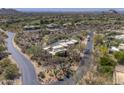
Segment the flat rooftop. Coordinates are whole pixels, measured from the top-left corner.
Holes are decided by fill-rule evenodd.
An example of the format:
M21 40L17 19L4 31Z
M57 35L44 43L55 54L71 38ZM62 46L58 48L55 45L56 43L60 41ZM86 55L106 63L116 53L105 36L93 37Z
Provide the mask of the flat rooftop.
M124 65L118 65L115 67L115 71L124 73Z

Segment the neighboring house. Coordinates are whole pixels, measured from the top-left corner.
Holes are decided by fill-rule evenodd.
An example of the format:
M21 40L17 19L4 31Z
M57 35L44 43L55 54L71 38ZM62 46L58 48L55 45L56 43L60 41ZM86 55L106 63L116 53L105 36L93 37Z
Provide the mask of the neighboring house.
M115 70L113 74L113 84L124 84L124 65L117 65L115 68Z
M64 52L68 49L66 48L72 45L77 44L79 42L77 40L71 39L70 40L68 39L66 40L61 40L55 43L53 43L53 44L48 46L42 49L49 51L48 52L53 55L54 55L59 52Z
M5 23L9 21L6 19L0 19L0 23Z
M64 27L69 26L71 26L73 24L70 22L63 24Z
M40 25L27 25L22 28L26 31L29 30L27 31L32 30L40 30L41 26L40 28Z
M52 23L45 26L48 27L46 28L53 29L58 28L60 26L57 24Z
M113 46L112 46L110 50L110 52L115 52L119 51L119 49Z
M124 50L124 44L121 44L117 47L121 50Z
M115 38L120 40L124 40L124 35L116 35Z

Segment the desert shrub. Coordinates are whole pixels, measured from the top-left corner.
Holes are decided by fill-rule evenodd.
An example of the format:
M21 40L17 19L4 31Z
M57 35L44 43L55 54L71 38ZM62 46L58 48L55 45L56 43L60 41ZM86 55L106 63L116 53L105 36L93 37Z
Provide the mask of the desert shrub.
M45 78L45 74L42 72L41 71L38 75L39 78L44 79Z
M6 68L4 74L5 78L11 80L13 80L19 76L19 70L15 64L12 64L7 67Z
M6 48L2 45L0 45L0 52L3 52L5 49Z
M3 74L4 78L8 80L12 80L19 77L19 71L18 67L14 64L12 64L10 60L6 58L0 61L0 73Z
M104 55L104 56L100 58L100 64L98 68L99 68L100 73L107 74L108 75L112 75L114 69L117 63L116 59L114 59L114 57L110 55Z

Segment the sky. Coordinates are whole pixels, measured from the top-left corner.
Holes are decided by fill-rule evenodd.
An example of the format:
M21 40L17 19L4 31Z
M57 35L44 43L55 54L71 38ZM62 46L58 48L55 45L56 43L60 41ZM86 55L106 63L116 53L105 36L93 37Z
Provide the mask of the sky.
M26 12L88 12L91 11L89 12L96 11L107 11L111 9L109 8L16 8L16 10ZM119 11L124 11L124 8L113 8L114 10Z

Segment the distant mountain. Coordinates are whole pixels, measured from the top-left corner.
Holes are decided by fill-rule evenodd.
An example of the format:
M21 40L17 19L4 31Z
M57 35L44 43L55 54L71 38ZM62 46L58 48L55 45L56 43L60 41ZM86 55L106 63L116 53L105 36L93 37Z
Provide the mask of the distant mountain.
M9 14L7 15L11 14L9 15L25 14L27 15L31 13L33 14L34 13L72 13L70 12L77 13L112 13L116 14L120 13L124 13L124 8L110 8L112 9L108 8L10 8L12 9L6 8L1 8L0 10L0 14Z
M124 11L124 8L16 8L16 10L23 12L102 12L102 11L106 12L110 10L110 12L115 12Z
M14 14L12 15L16 14L20 13L20 12L14 9L7 9L4 8L0 9L0 14L5 14L7 15L12 14L10 15Z
M110 8L109 13L119 14L118 13L116 10L112 9L111 10Z

